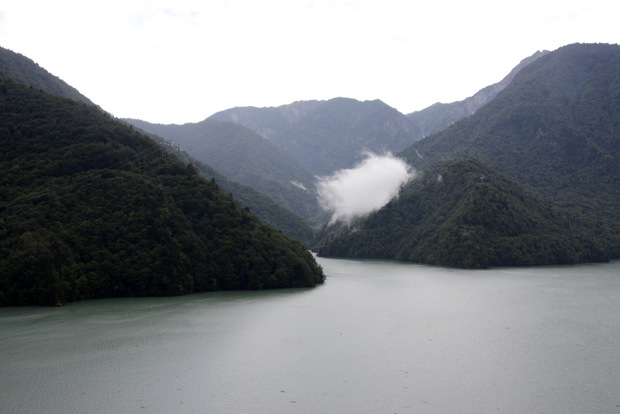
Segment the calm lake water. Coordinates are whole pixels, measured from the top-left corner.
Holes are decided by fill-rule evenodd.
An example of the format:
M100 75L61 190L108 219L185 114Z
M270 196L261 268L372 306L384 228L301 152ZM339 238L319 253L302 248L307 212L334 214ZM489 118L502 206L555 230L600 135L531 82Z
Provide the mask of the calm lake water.
M620 262L577 266L466 271L392 262L319 259L328 277L324 286L312 289L256 292L212 293L172 298L120 299L90 301L57 308L0 308L0 413L322 413L476 413L620 413Z

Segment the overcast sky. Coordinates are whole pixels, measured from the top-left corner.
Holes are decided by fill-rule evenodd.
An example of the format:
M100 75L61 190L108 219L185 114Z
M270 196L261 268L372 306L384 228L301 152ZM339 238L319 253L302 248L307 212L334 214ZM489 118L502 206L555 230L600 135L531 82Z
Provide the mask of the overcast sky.
M379 99L406 114L437 102L450 102L466 98L485 86L499 81L522 59L539 50L554 50L564 45L577 42L620 43L620 0L557 1L535 0L506 1L386 0L99 0L1 0L0 5L0 45L30 58L77 89L114 116L136 118L159 123L197 122L218 111L237 106L277 106L301 100L347 97L360 100Z

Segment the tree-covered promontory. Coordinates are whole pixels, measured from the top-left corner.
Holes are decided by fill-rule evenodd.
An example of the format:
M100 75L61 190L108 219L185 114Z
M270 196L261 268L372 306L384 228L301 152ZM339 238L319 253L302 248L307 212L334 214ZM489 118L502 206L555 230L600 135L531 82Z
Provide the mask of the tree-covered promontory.
M506 177L570 214L582 232L588 233L600 240L610 258L620 258L620 45L600 44L572 44L546 54L519 71L512 82L490 102L478 110L473 116L463 119L444 130L415 143L400 153L415 169L422 170L438 161L460 158L474 158L502 173Z
M575 230L570 218L477 161L466 159L439 163L432 166L403 189L400 196L372 215L353 226L324 239L318 250L319 256L392 259L452 267L481 268L492 266L512 266L583 263L608 260L601 247Z
M324 281L324 274L310 253L298 242L263 224L212 182L201 178L193 167L181 163L151 140L92 106L59 97L3 79L0 83L0 286L0 305L56 305L72 301L115 296L174 295L221 289L253 289L313 286Z

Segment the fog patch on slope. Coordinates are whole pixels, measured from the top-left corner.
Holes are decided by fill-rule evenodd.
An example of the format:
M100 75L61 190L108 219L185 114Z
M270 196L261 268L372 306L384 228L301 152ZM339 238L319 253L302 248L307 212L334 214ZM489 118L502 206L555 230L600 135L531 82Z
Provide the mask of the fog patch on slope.
M307 192L308 191L306 187L305 187L303 183L296 181L291 181L291 185L292 184L298 188L302 189L302 190Z
M332 212L332 216L329 225L333 224L338 221L343 221L349 224L353 219L367 215L378 210L399 194L400 188L414 176L414 171L405 161L394 156L390 153L379 155L368 152L363 160L353 168L340 170L329 176L319 178L317 186L319 201L324 210Z

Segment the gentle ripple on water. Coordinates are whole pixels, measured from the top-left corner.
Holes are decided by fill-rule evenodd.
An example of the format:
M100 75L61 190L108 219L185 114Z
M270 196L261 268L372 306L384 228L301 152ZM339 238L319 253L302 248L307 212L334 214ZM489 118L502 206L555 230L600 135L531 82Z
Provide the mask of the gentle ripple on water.
M62 308L0 308L0 413L24 413L418 413L620 413L620 262L567 267L507 268L478 271L457 270L393 262L319 259L328 277L326 285L311 289L254 292L221 292L170 298L112 299L70 304Z

